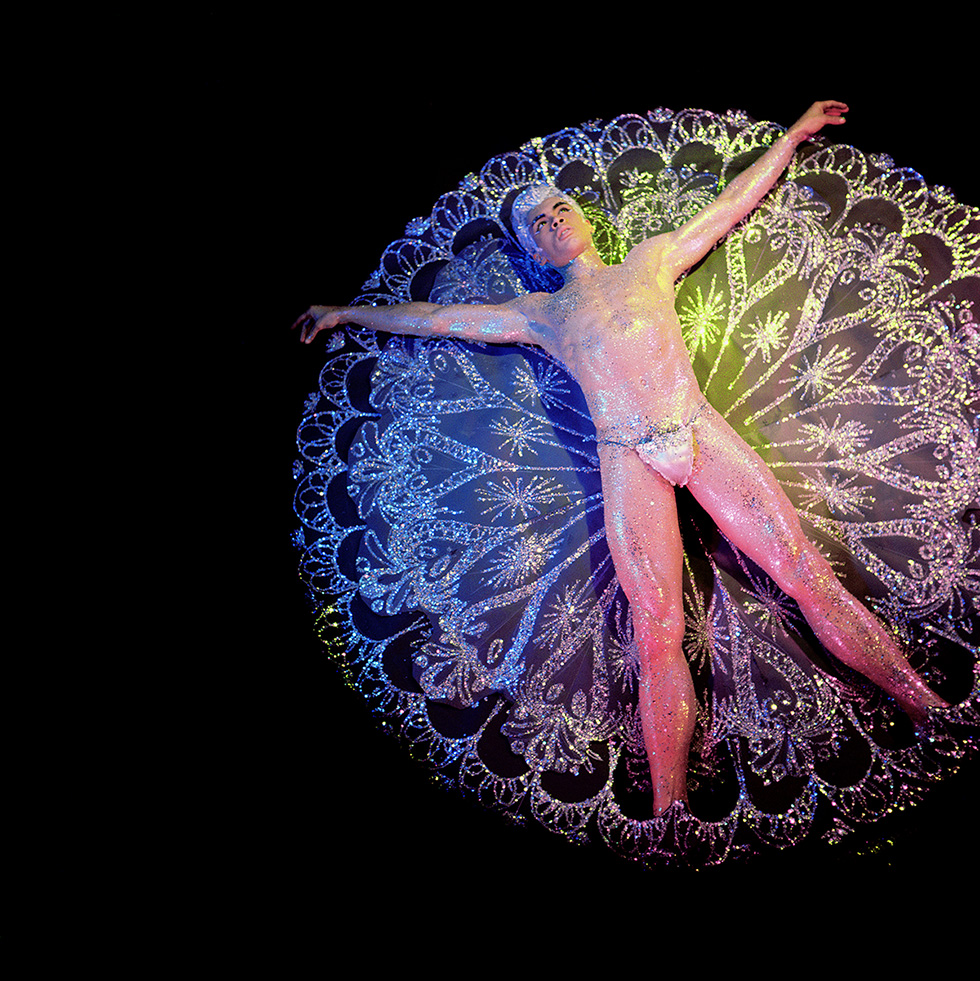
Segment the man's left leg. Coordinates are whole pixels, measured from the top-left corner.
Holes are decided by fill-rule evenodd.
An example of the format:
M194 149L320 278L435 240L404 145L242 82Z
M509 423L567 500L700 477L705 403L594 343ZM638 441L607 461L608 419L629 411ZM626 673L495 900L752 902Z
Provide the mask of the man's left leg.
M829 564L802 531L796 511L764 461L734 431L713 407L707 406L695 427L698 449L689 488L729 540L771 576L783 591L795 599L818 638L828 651L890 693L915 721L924 721L928 708L946 705L913 670L894 641L877 618L842 586Z

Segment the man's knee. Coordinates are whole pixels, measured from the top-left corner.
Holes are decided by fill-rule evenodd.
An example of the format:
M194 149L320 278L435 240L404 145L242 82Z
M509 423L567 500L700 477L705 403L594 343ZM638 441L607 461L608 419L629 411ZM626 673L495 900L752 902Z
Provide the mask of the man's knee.
M638 603L631 602L634 624L634 632L641 643L669 650L679 649L682 644L685 626L682 603L651 602L651 597L642 597Z
M822 594L839 586L839 582L828 562L815 546L801 534L799 541L794 542L778 562L776 568L770 573L783 591L799 601L816 594Z

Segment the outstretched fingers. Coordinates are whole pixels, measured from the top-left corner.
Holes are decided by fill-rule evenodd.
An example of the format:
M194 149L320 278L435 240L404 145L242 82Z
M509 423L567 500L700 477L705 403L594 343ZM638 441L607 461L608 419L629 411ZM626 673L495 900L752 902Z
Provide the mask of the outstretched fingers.
M842 125L845 121L844 114L850 110L847 104L836 100L824 100L813 104L801 118L790 128L789 133L794 135L801 140L809 139L822 129L824 125Z
M294 322L291 329L300 328L300 342L309 344L319 331L336 326L339 322L338 312L343 308L313 305L307 311Z
M844 114L850 110L845 103L831 100L816 104L818 105L826 123L834 125L839 125L845 123Z

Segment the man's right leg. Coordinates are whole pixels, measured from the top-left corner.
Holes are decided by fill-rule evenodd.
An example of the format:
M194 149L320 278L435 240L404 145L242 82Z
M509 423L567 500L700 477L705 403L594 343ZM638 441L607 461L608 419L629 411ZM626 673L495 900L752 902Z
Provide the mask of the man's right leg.
M640 460L636 452L628 448L601 446L600 455L607 539L619 582L630 602L640 664L639 705L644 739L653 785L655 813L661 814L676 800L685 800L688 754L696 717L696 701L690 669L683 655L682 550L673 486Z

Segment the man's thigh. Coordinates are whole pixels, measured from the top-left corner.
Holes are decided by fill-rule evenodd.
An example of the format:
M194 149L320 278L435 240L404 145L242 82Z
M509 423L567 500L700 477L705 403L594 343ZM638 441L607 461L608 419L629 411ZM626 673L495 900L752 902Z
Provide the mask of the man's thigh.
M633 449L603 446L599 448L607 539L619 581L632 605L641 607L659 616L680 607L682 595L682 576L683 560L674 489L669 482L642 461Z
M731 427L713 407L707 406L695 428L696 450L694 467L688 488L730 541L771 573L798 561L801 551L812 551L812 545L803 534L797 513L773 474L762 459Z

